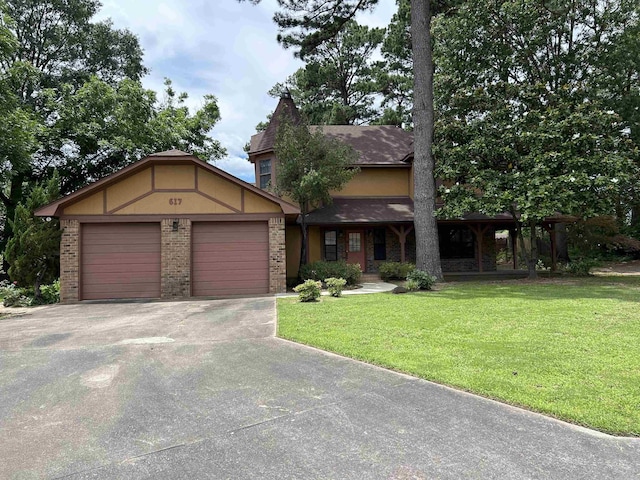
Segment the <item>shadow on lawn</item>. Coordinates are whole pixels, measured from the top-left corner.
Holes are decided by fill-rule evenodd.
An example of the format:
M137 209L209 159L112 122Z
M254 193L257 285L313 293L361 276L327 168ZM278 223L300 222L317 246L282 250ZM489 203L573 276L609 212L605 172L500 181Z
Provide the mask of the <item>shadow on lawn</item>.
M627 302L640 303L640 277L589 277L587 278L567 278L532 280L511 280L505 281L444 284L438 292L441 296L454 299L491 298L496 300L498 308L500 298L525 299L540 301L549 300L602 299L609 299Z

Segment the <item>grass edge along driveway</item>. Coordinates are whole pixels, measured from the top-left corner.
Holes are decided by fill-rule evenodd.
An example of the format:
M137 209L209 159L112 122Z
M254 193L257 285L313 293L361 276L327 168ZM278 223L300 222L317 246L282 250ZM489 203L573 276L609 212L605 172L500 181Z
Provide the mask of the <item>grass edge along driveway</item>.
M380 294L346 296L338 299L327 297L316 303L300 303L294 298L278 298L278 336L477 394L615 435L640 436L640 278L598 278L563 281L475 283L443 285L437 291L402 295Z

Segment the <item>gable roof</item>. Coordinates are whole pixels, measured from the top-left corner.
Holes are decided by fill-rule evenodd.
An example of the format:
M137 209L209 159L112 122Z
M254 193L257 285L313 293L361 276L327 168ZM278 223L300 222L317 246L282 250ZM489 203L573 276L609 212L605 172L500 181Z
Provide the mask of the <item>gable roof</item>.
M351 146L360 155L355 165L406 166L408 161L413 155L413 134L395 126L386 125L357 126L353 125L316 125L309 127L313 130L321 129L325 135L338 139ZM285 93L280 99L275 111L266 129L252 136L250 140L249 158L251 162L253 156L265 153L273 152L277 131L284 118L289 118L294 124L298 124L301 120L300 114L290 95Z
M191 154L175 149L152 154L108 176L90 184L68 195L40 208L33 214L37 216L48 217L59 216L63 209L70 204L87 197L105 187L118 182L127 176L138 172L153 164L172 164L191 163L219 176L248 190L257 195L280 205L284 214L300 214L299 208L240 179L206 162Z

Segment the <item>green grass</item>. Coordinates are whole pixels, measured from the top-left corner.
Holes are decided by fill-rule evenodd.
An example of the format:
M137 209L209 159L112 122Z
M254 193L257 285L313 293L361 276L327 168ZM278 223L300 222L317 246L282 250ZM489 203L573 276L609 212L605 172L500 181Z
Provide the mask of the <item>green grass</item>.
M303 304L292 298L278 299L278 336L499 400L613 434L640 436L640 277L600 277L574 281L508 282L485 284L478 283L443 285L438 291L402 295L384 294L346 296L338 299L323 297L321 302Z

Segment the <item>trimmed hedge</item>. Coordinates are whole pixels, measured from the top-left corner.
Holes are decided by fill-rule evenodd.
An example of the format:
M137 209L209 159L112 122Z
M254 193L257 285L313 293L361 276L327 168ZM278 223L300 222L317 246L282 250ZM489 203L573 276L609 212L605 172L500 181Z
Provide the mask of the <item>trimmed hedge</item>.
M321 261L311 263L301 266L299 273L302 280L309 280L324 281L328 278L342 278L346 280L347 285L354 286L360 281L362 273L359 264L349 264L345 261L337 261L333 262Z
M385 262L380 264L379 268L378 268L381 279L385 281L392 280L405 280L410 273L415 270L415 265L411 263L407 262Z

